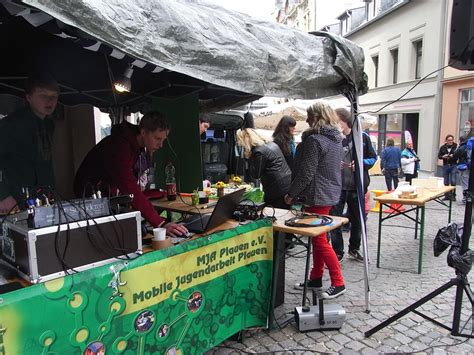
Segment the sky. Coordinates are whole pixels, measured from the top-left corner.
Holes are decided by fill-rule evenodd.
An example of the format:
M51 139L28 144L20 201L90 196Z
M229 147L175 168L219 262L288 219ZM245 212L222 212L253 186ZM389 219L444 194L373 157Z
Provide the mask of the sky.
M211 2L228 9L237 11L251 15L262 20L273 21L272 17L272 13L274 10L274 0L208 0L206 1Z
M207 0L225 8L241 12L263 20L274 21L272 14L274 11L275 0ZM362 2L361 0L316 0L318 3L318 8L321 12L317 19L324 18L318 25L319 28L336 22L335 18L341 14L345 10L343 9L360 6Z

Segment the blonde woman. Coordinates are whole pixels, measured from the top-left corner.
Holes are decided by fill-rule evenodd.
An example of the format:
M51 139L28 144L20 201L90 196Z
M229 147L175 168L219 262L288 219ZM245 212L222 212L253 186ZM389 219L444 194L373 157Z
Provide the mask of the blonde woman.
M288 208L283 199L289 188L291 181L291 172L281 151L277 144L273 142L269 142L254 130L249 128L237 131L237 142L244 150L244 156L249 160L249 174L254 179L261 179L264 192L264 199L266 204L278 208Z
M325 101L318 101L307 109L307 123L311 127L302 134L302 143L298 146L295 158L292 182L288 193L285 197L285 203L290 204L297 201L304 203L306 212L329 215L330 208L338 203L342 187L340 163L343 155L341 130L338 118L334 110ZM307 285L310 289L322 289L322 278L325 264L328 268L332 285L326 291L322 293L321 297L329 299L340 296L346 291L339 262L335 253L328 241L326 233L311 238L313 249L313 265ZM301 284L294 285L298 288L303 286L302 282Z

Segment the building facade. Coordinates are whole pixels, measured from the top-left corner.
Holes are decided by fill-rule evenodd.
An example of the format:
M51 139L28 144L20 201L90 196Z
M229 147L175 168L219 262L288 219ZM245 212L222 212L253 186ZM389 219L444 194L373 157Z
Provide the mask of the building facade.
M442 82L442 90L443 94L442 99L441 122L439 139L441 143L445 141L446 135L451 134L457 139L462 135L471 135L474 133L473 129L474 123L474 76L473 71L459 70L449 67L444 70L444 76ZM448 5L448 29L451 28L451 12L453 0L449 0ZM446 41L445 55L445 64L449 64L449 41Z
M384 147L387 138L393 138L398 146L403 146L406 140L411 139L421 160L421 169L428 172L436 172L438 163L437 152L440 141L440 132L443 70L438 70L445 65L445 56L447 25L447 12L448 0L366 0L359 7L347 10L337 18L339 22L339 33L363 48L365 56L365 71L369 78L369 92L359 98L360 112L365 112L378 117L378 124L372 127L370 134L376 142L379 153Z
M334 21L335 16L343 11L344 9L356 6L361 0L282 0L275 0L275 6L276 10L275 17L277 22L307 32L313 32L325 26Z

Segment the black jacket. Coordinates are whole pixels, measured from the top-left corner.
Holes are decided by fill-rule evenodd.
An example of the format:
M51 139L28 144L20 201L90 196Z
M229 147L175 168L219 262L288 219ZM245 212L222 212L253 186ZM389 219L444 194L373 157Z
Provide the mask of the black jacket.
M457 159L453 157L446 159L441 157L446 154L454 154L457 148L457 144L455 143L453 143L451 147L451 151L449 153L447 144L443 144L439 149L438 155L438 159L442 159L443 161L443 165L455 165L457 161Z
M293 167L294 159L292 152L291 154L290 144L289 142L285 142L279 139L275 138L274 141L279 147L283 154L288 165L291 171L292 169L293 171ZM286 149L283 148L284 145L286 145Z
M265 202L269 203L281 199L288 192L291 182L291 172L280 149L276 143L272 142L256 147L252 150L252 154L249 160L249 170L250 176L254 179L261 179L265 196Z
M20 200L22 196L22 187L26 187L31 188L39 186L47 186L54 187L54 177L52 163L52 142L54 127L53 121L48 118L42 119L38 117L28 108L23 108L15 112L0 120L0 200L2 200L10 195L16 199L20 208L24 207Z

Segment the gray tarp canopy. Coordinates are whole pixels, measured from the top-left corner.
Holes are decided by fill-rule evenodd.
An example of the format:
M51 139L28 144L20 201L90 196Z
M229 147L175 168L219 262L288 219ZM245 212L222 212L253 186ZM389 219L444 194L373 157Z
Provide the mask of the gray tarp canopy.
M21 40L23 47L44 56L33 65L43 62L64 87L62 101L67 104L90 103L100 107L135 105L149 98L183 95L193 90L199 93L200 104L209 111L248 102L260 96L271 96L308 99L333 95L349 90L365 93L366 81L363 71L363 50L346 39L325 33L308 34L279 24L262 21L200 0L77 0L73 1L55 0L26 0L20 1L0 0L3 7L0 29L2 53L11 53L11 58L1 70L0 93L7 91L12 92L15 85L22 86L17 82L8 82L7 77L25 77L33 64L31 58L23 64L16 51ZM110 75L119 76L130 63L134 68L131 94L113 98L110 88ZM49 48L49 57L44 53Z

